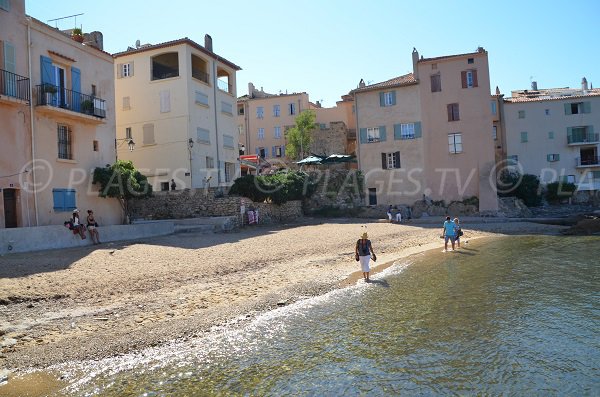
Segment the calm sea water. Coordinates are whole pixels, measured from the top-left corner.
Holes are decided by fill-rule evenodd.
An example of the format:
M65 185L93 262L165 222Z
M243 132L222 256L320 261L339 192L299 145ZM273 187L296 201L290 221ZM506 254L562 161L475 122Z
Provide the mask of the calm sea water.
M251 324L242 327L215 329L205 337L145 352L141 355L123 357L79 367L79 380L67 393L77 395L126 396L245 396L464 395L575 396L600 395L600 237L524 237L520 236L473 242L456 253L430 252L394 267L370 284L359 285L265 314Z

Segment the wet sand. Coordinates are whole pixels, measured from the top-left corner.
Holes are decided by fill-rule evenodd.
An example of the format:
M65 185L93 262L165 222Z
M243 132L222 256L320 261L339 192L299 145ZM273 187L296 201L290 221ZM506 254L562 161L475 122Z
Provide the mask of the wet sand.
M354 246L365 224L378 259L372 271L380 271L398 259L434 248L443 248L443 240L439 238L441 225L392 224L381 222L364 223L353 220L328 220L326 224L309 218L304 223L277 227L261 226L225 234L180 234L151 239L91 247L0 256L0 368L10 371L9 379L31 368L42 368L72 360L97 359L131 352L177 339L189 338L210 330L211 326L247 321L260 312L362 281L360 266L354 259ZM514 222L463 224L463 242L475 238L508 234L555 234L565 227Z

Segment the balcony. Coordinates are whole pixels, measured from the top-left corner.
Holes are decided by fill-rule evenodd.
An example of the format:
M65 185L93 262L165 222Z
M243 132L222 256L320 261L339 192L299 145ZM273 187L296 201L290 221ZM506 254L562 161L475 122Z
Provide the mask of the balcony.
M576 158L576 167L578 168L595 167L599 167L600 165L600 156L587 156L585 157L580 157Z
M217 79L217 86L219 90L232 94L232 85L227 82L227 81L219 79Z
M8 100L10 102L18 102L20 101L26 104L29 104L30 98L30 87L29 78L24 77L8 71L0 69L0 98Z
M51 111L57 111L71 116L75 115L81 118L92 120L104 119L106 116L106 105L105 101L95 96L87 95L74 91L49 84L44 84L35 86L34 95L36 99L35 105L46 107Z
M584 132L574 132L567 135L568 146L569 145L573 146L580 145L595 144L600 142L600 134L596 133L591 133L586 131Z
M194 69L192 69L192 77L198 80L202 81L207 84L209 84L209 74L204 72L205 71Z

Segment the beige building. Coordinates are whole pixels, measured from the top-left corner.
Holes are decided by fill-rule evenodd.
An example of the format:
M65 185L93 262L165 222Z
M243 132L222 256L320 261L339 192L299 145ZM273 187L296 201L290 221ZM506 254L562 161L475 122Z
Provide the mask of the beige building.
M258 155L274 164L285 159L285 131L295 125L295 119L303 110L311 110L315 112L318 127L315 132L312 146L305 154L312 152L318 154L324 153L333 154L328 150L333 150L337 153L349 153L354 150L352 143L355 139L356 132L352 114L353 99L348 96L337 102L336 106L331 108L323 108L317 101L316 105L309 101L308 93L278 94L269 94L249 83L249 93L239 98L237 104L238 128L240 132L240 150L251 155Z
M358 88L352 91L355 98L357 128L359 132L358 147L360 169L364 172L369 204L411 204L425 195L433 200L458 201L476 195L480 203L480 211L494 211L498 209L495 188L495 179L491 175L495 164L492 131L493 122L490 107L488 53L480 47L477 52L433 58L420 58L417 50L413 51L413 72L381 83L366 85L361 81Z
M204 47L187 38L154 45L144 44L113 55L115 60L114 73L116 80L117 153L119 159L131 160L140 171L147 176L155 190L168 190L173 179L177 189L204 187L207 182L210 186L230 186L239 172L239 133L235 118L236 94L236 73L241 68L213 52L211 36L206 35ZM135 144L133 150L129 150L131 140Z
M600 191L600 89L588 88L587 80L583 78L580 88L567 88L539 89L534 81L530 90L512 91L510 98L505 98L503 102L504 126L506 134L507 157L515 162L522 173L537 175L543 184L558 181L566 181L577 184L579 190Z
M3 75L10 78L3 84L6 98L0 105L2 121L11 127L2 129L3 142L0 165L2 176L13 175L1 179L3 194L3 227L61 224L69 218L73 209L94 209L101 224L121 223L122 213L117 200L99 198L97 187L91 184L93 169L114 161L114 88L112 57L98 48L74 41L69 35L24 14L24 1L13 0L0 3L0 38L3 42ZM3 159L11 159L8 164Z

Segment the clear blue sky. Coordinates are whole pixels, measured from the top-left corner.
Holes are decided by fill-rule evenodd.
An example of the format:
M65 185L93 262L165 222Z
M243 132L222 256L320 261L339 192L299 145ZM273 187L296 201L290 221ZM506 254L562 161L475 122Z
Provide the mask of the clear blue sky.
M412 71L411 51L414 46L426 58L474 51L481 45L489 52L491 92L497 87L508 97L511 90L529 88L531 80L538 81L538 88L579 87L583 76L600 89L600 1L592 0L501 0L496 2L484 0L444 0L418 1L368 0L238 1L171 0L165 3L146 0L113 1L26 0L26 13L42 21L81 13L76 22L86 32L97 30L103 32L105 51L112 53L122 51L139 41L153 44L187 37L203 45L206 32L212 36L214 52L243 68L238 74L238 96L246 94L248 81L270 93L306 91L312 101L323 100L324 106L331 107L344 94L356 87L361 78L370 83L380 82ZM58 28L65 29L74 27L74 19L59 21Z

